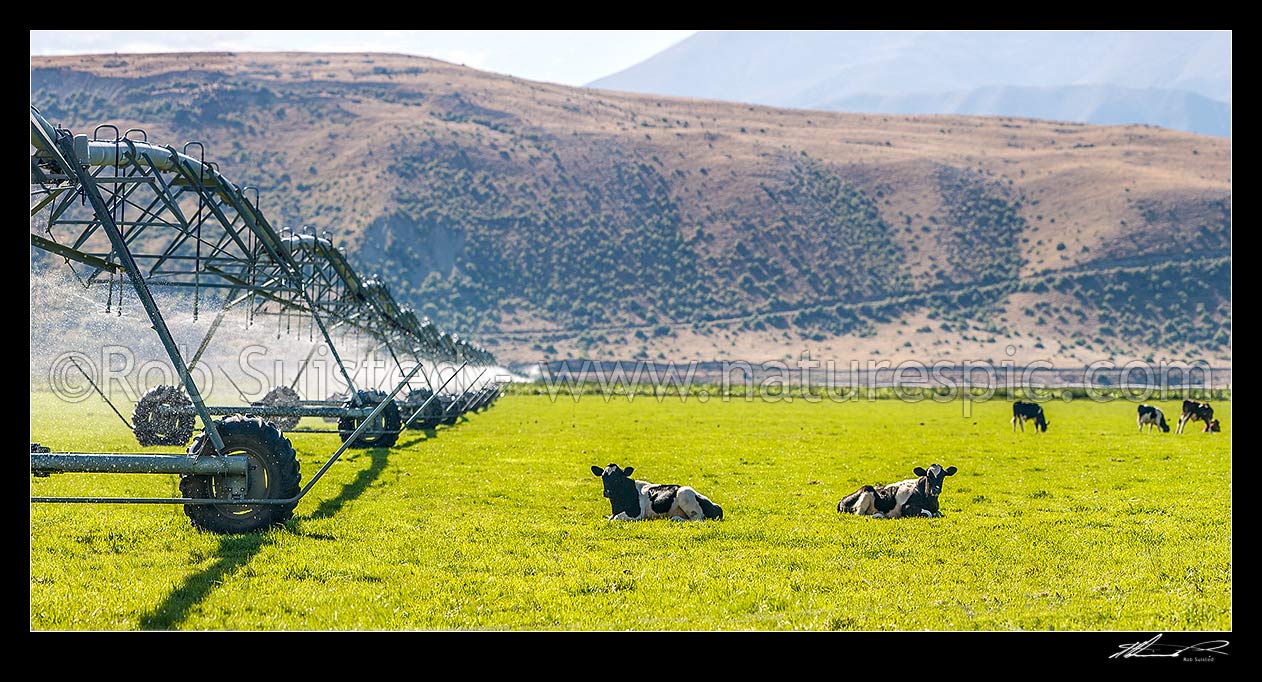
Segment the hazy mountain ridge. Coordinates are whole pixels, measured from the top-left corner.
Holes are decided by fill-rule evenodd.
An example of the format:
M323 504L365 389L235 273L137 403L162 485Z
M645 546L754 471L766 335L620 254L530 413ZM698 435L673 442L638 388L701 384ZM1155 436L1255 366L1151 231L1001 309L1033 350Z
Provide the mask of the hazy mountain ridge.
M1011 116L1112 125L1141 121L1175 129L1231 138L1231 105L1187 91L1155 89L1136 90L1107 85L1079 85L1056 87L993 86L964 91L897 95L850 95L837 100L820 102L816 108L831 110L874 113L893 112L908 114L945 114Z
M591 83L590 87L653 94L710 98L778 106L901 114L920 113L1017 116L1105 124L1144 123L1211 135L1230 136L1231 92L1231 32L1218 31L1098 31L1076 32L1044 31L810 31L725 31L701 32L634 66Z
M809 343L832 351L937 357L999 352L1009 343L1023 353L1064 352L1078 357L1215 354L1230 358L1230 142L1140 126L1106 128L1020 119L851 115L600 92L502 77L427 59L391 55L193 54L32 59L32 100L51 120L88 133L100 122L142 127L163 144L201 138L229 178L263 188L263 207L277 224L333 230L365 273L382 273L400 297L445 325L468 329L508 361L550 355L675 358L778 355L786 345Z

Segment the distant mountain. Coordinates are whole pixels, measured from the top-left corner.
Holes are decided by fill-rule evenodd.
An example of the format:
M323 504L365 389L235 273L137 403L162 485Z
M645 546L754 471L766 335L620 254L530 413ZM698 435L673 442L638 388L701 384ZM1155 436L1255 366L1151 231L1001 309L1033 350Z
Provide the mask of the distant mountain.
M1231 88L1231 33L1227 31L787 31L747 32L701 32L632 67L591 83L590 87L644 93L708 98L803 108L836 109L852 103L881 105L881 113L945 113L1022 116L1083 122L1142 123L1223 136L1229 135ZM1112 86L1100 89L1049 91L1067 86ZM1086 97L1088 102L1065 104L1063 97ZM934 104L957 107L934 112L924 108ZM1086 118L1094 112L1101 120ZM1067 110L1081 115L1065 116Z
M851 95L818 104L816 108L841 111L878 113L895 112L906 114L946 114L1011 116L1112 125L1140 122L1221 137L1231 137L1231 105L1187 91L1154 89L1138 90L1109 85L1080 85L1055 87L994 86L954 92L895 95Z
M400 299L444 326L465 330L508 363L571 357L602 359L773 359L808 349L834 357L931 360L1004 359L1085 361L1103 357L1231 358L1231 143L1224 139L1144 126L1097 126L1016 118L853 114L611 92L526 81L417 57L376 54L195 54L32 57L31 100L49 120L89 134L101 123L146 130L150 141L177 146L196 138L232 181L260 186L262 206L274 225L331 230L361 273L380 275Z

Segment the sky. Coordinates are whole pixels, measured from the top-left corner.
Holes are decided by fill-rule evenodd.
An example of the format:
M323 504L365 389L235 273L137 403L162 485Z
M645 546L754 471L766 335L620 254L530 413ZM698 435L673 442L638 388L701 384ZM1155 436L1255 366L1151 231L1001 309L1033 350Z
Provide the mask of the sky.
M324 31L182 31L178 30L54 31L31 30L31 56L101 53L131 53L213 51L391 52L431 57L483 70L529 79L579 86L631 66L696 33L688 30L620 31L512 31L437 30L423 31L388 30Z

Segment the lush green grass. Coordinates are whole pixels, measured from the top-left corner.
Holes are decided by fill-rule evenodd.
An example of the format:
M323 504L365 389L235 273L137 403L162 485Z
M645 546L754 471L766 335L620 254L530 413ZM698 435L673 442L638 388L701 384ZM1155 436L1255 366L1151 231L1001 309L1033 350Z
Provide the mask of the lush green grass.
M1049 403L1049 433L1011 433L1005 401L971 405L891 401L842 403L666 402L508 396L489 411L431 437L407 434L396 449L351 452L313 489L287 527L261 535L221 537L192 530L178 506L44 505L31 506L31 629L230 629L251 630L366 629L1022 629L1129 630L1231 629L1231 403L1217 403L1224 433L1136 434L1134 403ZM658 483L690 483L725 508L726 521L613 523L590 465L635 465L638 476ZM933 462L960 467L942 493L943 518L885 521L837 514L836 501L862 484L896 481ZM129 433L94 400L68 407L45 394L32 394L32 437L59 450L131 450ZM175 477L69 474L32 480L32 494L173 494ZM305 481L336 447L335 435L296 435Z

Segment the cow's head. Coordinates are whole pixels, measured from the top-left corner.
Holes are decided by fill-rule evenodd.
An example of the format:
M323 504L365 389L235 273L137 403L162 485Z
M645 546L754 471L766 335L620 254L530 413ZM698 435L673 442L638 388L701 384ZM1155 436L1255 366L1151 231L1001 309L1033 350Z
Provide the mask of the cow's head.
M925 491L927 495L933 498L937 498L941 494L943 480L948 476L954 475L957 471L956 466L951 466L944 469L935 463L930 466L927 470L918 466L912 471L915 475L924 479Z
M1050 423L1045 417L1045 416L1041 409L1036 417L1035 423L1037 428L1042 432L1046 432L1050 424Z
M604 488L603 496L610 500L614 516L621 511L625 511L630 515L639 516L639 495L635 487L633 477L634 467L621 468L613 462L603 469L597 466L592 466L591 470L594 475L601 478Z
M1218 419L1212 419L1206 429L1210 432L1221 432L1220 424Z

